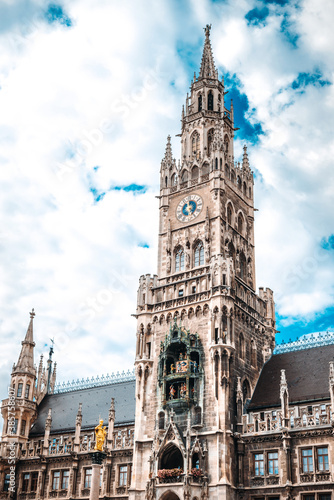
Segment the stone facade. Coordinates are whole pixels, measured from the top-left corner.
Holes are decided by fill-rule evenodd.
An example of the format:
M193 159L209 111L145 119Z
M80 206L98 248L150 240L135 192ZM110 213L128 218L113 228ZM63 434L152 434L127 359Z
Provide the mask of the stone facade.
M14 365L11 381L12 395L1 404L4 424L1 446L0 477L1 498L34 499L64 498L69 499L88 499L91 489L92 456L95 443L92 400L108 426L101 475L99 497L104 499L127 498L134 500L220 499L233 500L332 500L334 400L333 338L320 347L304 346L286 347L286 352L275 354L275 310L273 292L268 288L255 291L255 263L253 177L245 147L240 164L234 160L234 119L233 102L227 107L223 77L219 80L210 45L210 29L207 25L199 76L195 75L182 112L181 161L173 160L170 136L161 165L158 252L158 274L141 276L138 289L135 376L125 380L100 379L90 386L79 383L68 388L55 389L56 374L51 351L46 370L41 361L37 374L33 362L33 314L18 362ZM10 491L10 457L15 453L15 494ZM321 371L314 364L314 380L311 384L308 372L309 359L321 359ZM14 421L11 408L14 404Z

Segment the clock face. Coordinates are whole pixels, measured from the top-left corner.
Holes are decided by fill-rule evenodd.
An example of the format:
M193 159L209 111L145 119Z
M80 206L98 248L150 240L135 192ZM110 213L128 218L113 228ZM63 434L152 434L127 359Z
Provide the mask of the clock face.
M187 222L191 221L197 217L200 213L202 209L203 205L203 201L200 196L195 194L191 194L184 198L178 205L176 211L176 216L179 221L183 222Z

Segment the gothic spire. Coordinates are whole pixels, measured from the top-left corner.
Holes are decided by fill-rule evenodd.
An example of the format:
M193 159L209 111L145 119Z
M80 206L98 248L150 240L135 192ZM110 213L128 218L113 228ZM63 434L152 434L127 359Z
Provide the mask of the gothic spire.
M22 342L22 346L21 350L17 364L13 368L13 372L27 372L31 374L35 374L36 370L34 366L34 348L35 344L33 340L33 319L35 315L34 309L33 308L30 314L30 320L28 328L26 333L25 338Z
M205 29L205 39L201 64L199 75L199 78L217 78L217 71L215 67L214 62L211 46L210 37L210 33L211 25L206 25Z
M172 136L168 135L164 159L167 164L171 164L172 162L172 154L171 141L171 137Z
M244 145L243 150L244 151L243 156L242 166L243 170L248 171L250 169L248 156L247 151L247 147L248 146Z

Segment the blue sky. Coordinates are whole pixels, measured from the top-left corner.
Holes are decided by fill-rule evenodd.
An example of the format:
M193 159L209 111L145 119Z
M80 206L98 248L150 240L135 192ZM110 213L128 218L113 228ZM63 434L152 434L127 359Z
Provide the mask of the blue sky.
M205 24L212 23L211 39L216 65L225 78L227 105L233 98L236 124L235 159L242 159L242 147L246 142L255 176L257 285L274 289L277 314L278 341L293 339L309 332L333 330L333 246L334 144L333 35L334 4L330 1L209 1L125 0L121 2L70 0L49 3L42 0L19 0L0 4L0 34L2 50L0 57L0 172L2 191L0 202L0 283L2 348L0 355L0 374L3 389L19 351L32 307L36 310L35 326L36 354L46 354L49 339L54 337L59 381L132 368L134 356L136 290L140 274L156 273L157 247L159 171L168 133L172 136L173 155L178 159L181 109L193 75L200 68Z

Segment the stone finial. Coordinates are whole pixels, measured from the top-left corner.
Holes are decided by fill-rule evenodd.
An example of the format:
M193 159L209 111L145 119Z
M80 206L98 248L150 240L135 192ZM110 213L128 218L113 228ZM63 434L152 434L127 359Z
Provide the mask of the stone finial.
M280 388L280 396L281 400L282 414L284 421L284 426L287 427L288 425L288 415L289 397L287 381L286 377L285 370L281 369Z
M169 136L168 134L167 139L165 154L164 159L166 163L171 164L173 160L172 155L171 138L170 134Z
M81 426L82 422L82 403L79 403L78 411L76 417L76 426L79 425Z
M217 74L217 71L214 64L214 61L211 47L210 36L211 25L207 24L204 29L205 33L205 39L201 64L199 75L199 78L215 78Z
M329 377L330 385L334 384L334 361L331 361L329 364L329 369L330 367L329 373Z
M52 412L51 408L49 408L48 413L45 424L45 428L47 429L51 429L52 419Z
M247 151L247 147L248 146L244 145L243 150L244 151L243 155L242 166L243 170L248 171L249 171L250 168L249 163L248 155Z
M331 420L334 425L334 363L332 360L329 364L329 387L331 402Z
M113 397L111 400L111 402L109 410L109 420L113 420L114 422L115 418L115 402Z

